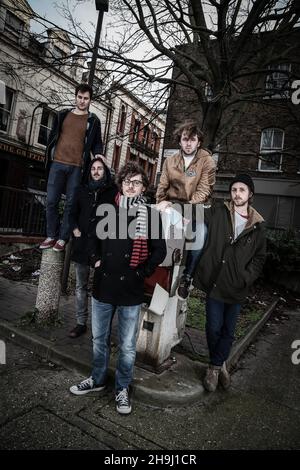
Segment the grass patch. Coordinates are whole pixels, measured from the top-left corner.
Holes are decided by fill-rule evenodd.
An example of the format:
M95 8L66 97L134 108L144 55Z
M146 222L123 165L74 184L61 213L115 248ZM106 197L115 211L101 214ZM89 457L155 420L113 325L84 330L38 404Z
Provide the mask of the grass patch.
M191 294L188 300L188 309L186 325L197 329L204 332L205 330L205 323L206 319L205 308L205 299L202 293L196 289L194 289ZM235 334L236 339L242 338L247 332L250 327L261 319L264 313L263 309L258 307L254 304L245 304L242 308L238 320L236 329Z
M195 328L201 331L205 331L205 304L202 299L190 296L188 300L188 307L187 320L186 322L187 326Z

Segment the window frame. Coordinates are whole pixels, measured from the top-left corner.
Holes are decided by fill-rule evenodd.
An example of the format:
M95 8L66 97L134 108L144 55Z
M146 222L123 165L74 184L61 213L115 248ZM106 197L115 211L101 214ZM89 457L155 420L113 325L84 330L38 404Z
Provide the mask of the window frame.
M52 128L56 113L50 108L46 106L45 105L42 109L41 117L40 118L40 123L37 138L36 142L37 144L42 146L45 147L47 146L48 139ZM47 136L46 143L43 143L39 141L41 133L41 128L49 130L48 131ZM46 110L49 112L48 119L48 126L44 126L46 125L42 124L42 121L44 110ZM49 127L49 118L52 117L52 121Z
M277 173L281 173L282 171L282 163L283 157L282 153L284 148L285 132L283 129L274 127L270 127L262 129L261 133L260 144L260 149L259 156L262 157L269 154L276 153L280 154L280 159L279 164L277 169L273 168L262 168L262 164L266 163L266 161L264 161L260 158L259 157L258 164L258 171L262 172ZM280 131L282 134L282 141L281 148L277 147L272 147L269 149L262 149L263 136L263 132L271 130L272 130L273 133L272 138L272 142L273 144L274 136L274 131Z
M8 114L8 117L6 129L4 130L0 128L0 133L7 134L9 134L9 132L11 124L11 117L14 105L16 91L12 89L9 87L5 85L5 100L7 104L7 93L8 91L12 93L11 104L10 109L5 108L6 104L5 105L0 103L0 109L4 112Z
M122 102L121 106L120 107L118 122L117 127L117 133L121 135L124 135L125 128L126 124L127 112L127 106Z
M4 32L6 32L12 34L17 38L21 36L24 31L25 26L25 22L11 11L7 9L6 12L4 24ZM10 17L14 20L16 20L19 24L19 29L15 29L8 21L9 16Z
M268 66L268 69L277 69L277 71L273 71L266 75L265 84L265 98L270 99L290 99L290 81L291 67L291 63L281 63L279 64L273 64ZM268 86L268 84L272 85L272 83L280 82L280 77L274 77L275 74L281 75L286 79L285 86L279 87L275 87ZM279 69L284 66L288 67L285 69ZM285 70L285 72L281 72L281 70Z

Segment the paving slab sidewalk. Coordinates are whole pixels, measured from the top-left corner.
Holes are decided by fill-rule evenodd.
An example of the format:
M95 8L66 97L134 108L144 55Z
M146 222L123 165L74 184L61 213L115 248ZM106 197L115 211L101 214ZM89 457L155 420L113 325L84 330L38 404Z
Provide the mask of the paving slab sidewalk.
M69 369L78 371L85 376L89 375L92 361L91 331L90 324L86 334L74 340L68 337L68 333L74 326L75 321L74 304L74 296L61 296L59 312L60 320L57 325L46 328L39 327L30 322L30 318L34 309L37 287L28 283L11 281L0 277L0 335L5 338L9 338L21 345L31 350L48 361L62 365ZM135 371L134 389L136 399L147 403L172 404L184 404L197 401L203 393L202 380L206 368L206 364L197 360L193 360L184 354L185 349L181 347L171 352L173 361L170 367L158 374L142 367L137 360ZM242 340L235 343L229 361L230 368L236 364L240 356L254 339L273 311L277 301L274 301L262 318L248 333ZM187 332L195 350L205 355L207 348L204 334L187 328ZM114 333L112 339L113 344L110 371L110 377L113 381L114 368L117 348Z

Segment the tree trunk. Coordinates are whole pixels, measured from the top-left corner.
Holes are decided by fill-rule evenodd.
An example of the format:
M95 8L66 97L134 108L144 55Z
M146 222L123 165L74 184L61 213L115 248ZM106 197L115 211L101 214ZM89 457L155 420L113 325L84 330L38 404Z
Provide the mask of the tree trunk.
M40 274L36 304L37 313L36 318L37 323L54 323L58 317L58 309L61 292L61 280L64 261L64 252L56 252L51 249L43 250L40 270Z

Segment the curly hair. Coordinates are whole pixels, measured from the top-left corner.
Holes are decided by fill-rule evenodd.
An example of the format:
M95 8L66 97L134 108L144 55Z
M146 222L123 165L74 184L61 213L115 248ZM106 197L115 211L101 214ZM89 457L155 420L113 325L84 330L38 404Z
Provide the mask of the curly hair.
M178 142L179 143L182 136L182 133L185 132L187 133L189 138L190 137L196 135L201 143L202 145L204 138L204 137L203 133L200 128L199 124L196 121L192 120L187 120L182 123L181 123L175 128L174 135Z
M143 184L147 190L149 184L149 180L144 169L138 164L134 162L127 162L119 171L116 177L116 182L120 190L122 187L122 183L124 179L134 177L132 176L140 175L142 176L142 180Z

